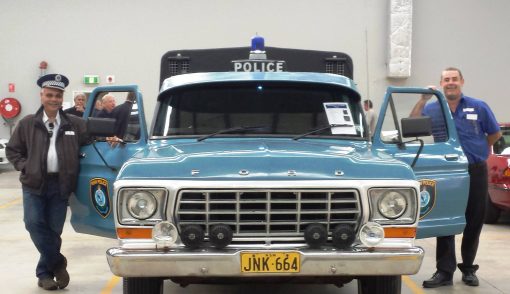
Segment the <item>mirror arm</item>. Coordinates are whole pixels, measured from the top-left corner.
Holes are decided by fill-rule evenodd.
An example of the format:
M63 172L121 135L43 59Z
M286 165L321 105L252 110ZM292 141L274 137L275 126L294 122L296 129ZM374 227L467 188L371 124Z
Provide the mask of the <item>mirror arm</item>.
M420 146L414 159L411 165L411 168L415 168L414 167L423 149L424 145L424 141L422 139L416 138L416 140L420 142Z
M411 169L412 167L413 169L424 147L424 142L422 139L418 138L412 140L400 143L397 144L400 149L405 149L405 144L408 143L419 141L420 142L420 146L413 161L411 165Z
M419 141L420 143L420 147L416 153L416 155L414 158L413 163L411 163L411 168L413 168L416 163L417 160L418 162L418 156L419 158L422 151L423 151L423 147L425 144L422 139L418 138L417 138L410 141L403 142L398 144L400 149L401 145L403 150L404 148L405 150L405 144L408 143Z

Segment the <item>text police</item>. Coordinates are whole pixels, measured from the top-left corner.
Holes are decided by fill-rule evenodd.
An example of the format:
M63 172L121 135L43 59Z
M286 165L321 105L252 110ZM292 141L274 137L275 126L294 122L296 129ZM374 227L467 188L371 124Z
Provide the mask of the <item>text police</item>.
M234 71L239 72L280 72L285 71L285 61L263 60L238 60L236 61L232 61L234 67Z

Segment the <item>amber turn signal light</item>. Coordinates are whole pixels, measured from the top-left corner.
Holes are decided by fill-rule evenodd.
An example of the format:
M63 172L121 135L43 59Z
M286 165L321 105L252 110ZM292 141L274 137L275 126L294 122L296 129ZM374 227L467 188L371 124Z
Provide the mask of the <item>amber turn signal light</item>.
M385 234L385 238L415 238L416 236L416 228L414 227L385 227L384 230Z
M152 228L117 228L117 234L118 238L123 239L152 239Z

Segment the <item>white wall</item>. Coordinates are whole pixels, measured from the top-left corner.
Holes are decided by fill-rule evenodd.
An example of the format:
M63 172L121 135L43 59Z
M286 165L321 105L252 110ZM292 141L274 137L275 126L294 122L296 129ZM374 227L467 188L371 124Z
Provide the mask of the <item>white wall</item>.
M251 37L256 33L266 38L266 46L319 50L340 51L350 54L354 63L354 77L364 98L371 98L378 108L388 85L411 86L424 86L438 82L441 70L449 65L462 68L466 81L465 94L486 99L500 121L510 121L503 85L507 82L505 74L510 65L510 37L508 39L510 0L414 0L411 78L405 79L388 79L386 69L388 40L389 0L324 0L320 1L288 0L264 0L252 1L230 0L189 0L185 1L167 0L138 1L132 0L89 1L29 0L0 0L0 97L15 97L22 102L22 113L17 119L36 110L41 105L36 81L40 73L39 64L43 60L49 62L48 73L64 73L71 81L65 96L66 101L72 101L72 91L91 91L93 87L83 85L82 80L84 74L97 74L104 80L107 75L115 75L116 84L138 84L144 96L144 105L150 121L158 90L160 58L168 50L249 46ZM9 137L9 127L0 123L0 137ZM16 83L16 93L8 93L8 83Z

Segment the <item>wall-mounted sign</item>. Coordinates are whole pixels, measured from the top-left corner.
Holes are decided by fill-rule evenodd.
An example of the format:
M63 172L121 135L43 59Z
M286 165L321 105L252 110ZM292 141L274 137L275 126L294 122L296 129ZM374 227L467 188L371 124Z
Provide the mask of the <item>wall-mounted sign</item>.
M98 84L99 82L99 76L97 75L84 75L83 82L83 83L88 85L89 84Z

